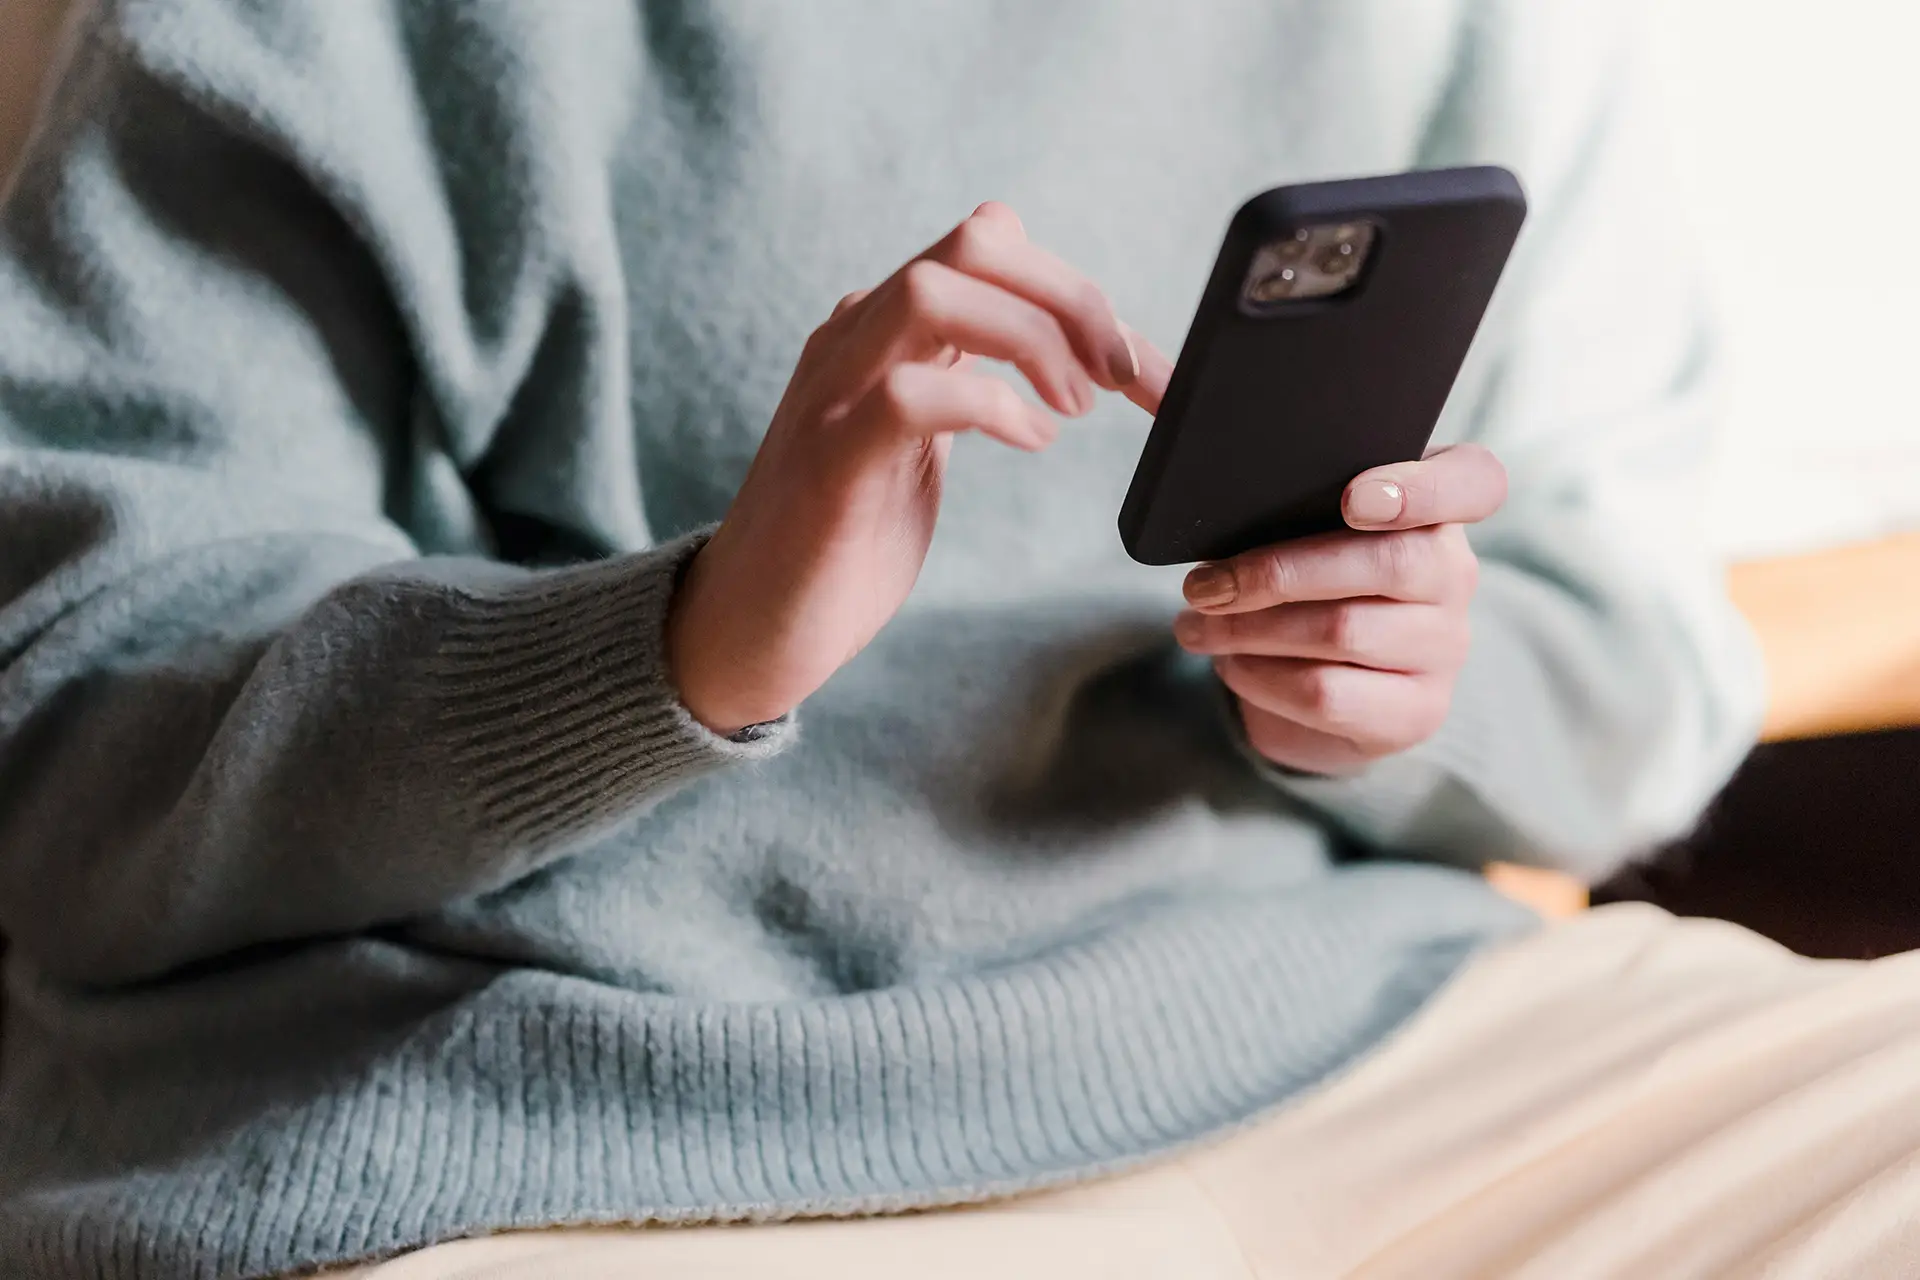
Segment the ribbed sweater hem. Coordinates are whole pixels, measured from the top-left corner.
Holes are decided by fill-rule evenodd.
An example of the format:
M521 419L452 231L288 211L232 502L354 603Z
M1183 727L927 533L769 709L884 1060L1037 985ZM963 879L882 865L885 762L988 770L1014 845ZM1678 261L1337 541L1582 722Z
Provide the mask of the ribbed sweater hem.
M684 1223L868 1214L963 1203L1076 1180L1124 1167L1246 1122L1344 1065L1400 1025L1479 944L1531 920L1466 874L1390 864L1351 871L1304 892L1181 907L1017 965L928 983L830 998L742 1004L686 1001L529 969L502 972L415 1027L400 1044L320 1092L250 1121L219 1144L134 1176L45 1182L0 1202L0 1259L22 1280L237 1280L380 1258L442 1240L513 1228L590 1223ZM38 1123L85 1126L87 1118L47 1112Z

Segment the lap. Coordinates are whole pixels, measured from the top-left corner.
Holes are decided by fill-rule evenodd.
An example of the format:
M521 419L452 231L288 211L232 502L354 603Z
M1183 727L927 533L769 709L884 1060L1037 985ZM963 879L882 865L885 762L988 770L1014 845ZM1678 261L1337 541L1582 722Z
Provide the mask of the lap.
M1920 1254L1920 953L1866 964L1806 961L1734 927L1626 905L1593 912L1482 956L1388 1044L1339 1078L1235 1134L1121 1177L969 1208L893 1218L733 1227L560 1230L518 1233L436 1247L351 1274L362 1280L524 1280L561 1274L586 1280L780 1274L787 1277L992 1276L997 1280L1077 1275L1195 1280L1488 1277L1897 1276Z

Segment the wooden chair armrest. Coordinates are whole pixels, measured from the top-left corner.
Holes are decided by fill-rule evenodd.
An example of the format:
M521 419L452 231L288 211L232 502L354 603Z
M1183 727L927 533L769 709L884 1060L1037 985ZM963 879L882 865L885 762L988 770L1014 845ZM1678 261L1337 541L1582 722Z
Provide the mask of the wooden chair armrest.
M1920 532L1874 542L1737 565L1730 575L1730 593L1756 632L1764 655L1769 684L1768 712L1762 736L1771 741L1920 725Z

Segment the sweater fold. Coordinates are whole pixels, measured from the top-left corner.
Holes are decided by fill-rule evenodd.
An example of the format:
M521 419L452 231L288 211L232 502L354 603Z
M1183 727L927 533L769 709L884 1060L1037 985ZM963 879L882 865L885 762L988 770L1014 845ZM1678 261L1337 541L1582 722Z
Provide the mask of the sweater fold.
M1470 869L1492 856L1600 872L1691 819L1747 746L1761 697L1755 664L1686 512L1710 431L1712 343L1656 164L1624 5L1478 0L1209 3L1172 19L1157 0L780 4L611 0L96 0L0 222L0 1275L28 1280L256 1280L508 1227L861 1213L956 1203L1099 1175L1240 1125L1373 1050L1473 952L1533 923ZM1232 209L1278 183L1469 162L1507 165L1525 179L1534 213L1436 433L1489 446L1509 467L1507 508L1468 534L1483 566L1474 651L1439 735L1353 780L1282 778L1248 757L1210 669L1172 644L1180 576L1127 561L1113 522L1150 424L1113 395L1038 455L957 437L924 567L904 608L791 719L716 738L678 700L663 642L678 574L735 497L805 341L847 292L877 284L987 198L1015 207L1031 236L1099 282L1132 328L1175 350Z

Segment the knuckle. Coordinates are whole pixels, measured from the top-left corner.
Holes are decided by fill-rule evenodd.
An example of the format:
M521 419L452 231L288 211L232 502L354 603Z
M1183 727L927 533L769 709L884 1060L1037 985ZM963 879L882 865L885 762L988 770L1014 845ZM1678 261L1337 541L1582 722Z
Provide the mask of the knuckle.
M985 394L985 410L991 422L997 425L1015 428L1024 417L1026 410L1025 403L1014 387L1005 382L994 379L987 383Z
M934 311L943 288L942 267L928 260L921 259L907 265L900 274L900 295L903 306L911 315L928 315Z
M1304 709L1337 735L1344 732L1352 713L1349 699L1339 669L1331 664L1313 664L1302 669L1300 676L1300 695Z
M1278 553L1265 557L1265 586L1275 599L1282 601L1292 600L1303 596L1305 592L1305 571L1301 563L1292 556Z
M1364 616L1360 610L1351 604L1342 602L1330 605L1323 611L1321 625L1321 642L1330 650L1344 654L1358 653L1362 647Z
M829 319L838 318L856 306L868 296L869 291L864 289L850 292L842 296L835 304L830 315Z
M1229 562L1238 593L1243 598L1280 602L1290 598L1289 588L1296 576L1295 568L1288 557L1279 552L1257 552Z
M1432 470L1424 463L1417 463L1409 466L1397 479L1403 491L1407 517L1431 518L1433 512L1439 504L1440 494L1436 478Z
M913 401L913 375L907 366L897 365L887 370L880 378L875 389L879 406L890 419L899 419L909 415Z
M1421 530L1407 530L1377 535L1373 543L1375 554L1375 572L1384 583L1394 586L1411 585L1416 574L1420 557Z
M1199 615L1202 620L1200 624L1212 640L1226 648L1236 651L1242 650L1253 636L1255 614Z
M1415 595L1425 597L1444 596L1449 576L1446 542L1451 526L1432 526L1406 531L1396 536L1394 580Z
M1226 621L1226 617L1190 612L1184 616L1182 624L1182 643L1195 652L1210 654L1223 654L1231 652L1233 648L1228 628L1222 625Z
M949 252L955 266L978 267L988 261L998 253L1005 241L1005 232L995 219L976 213L960 223L954 230L949 241Z
M827 344L830 321L817 327L810 332L803 344L800 358L804 362L816 357Z
M1044 352L1053 357L1071 357L1071 349L1062 326L1053 314L1038 306L1028 305L1020 310L1023 338L1030 349Z
M1016 239L1025 239L1024 225L1018 214L1010 205L998 200L990 200L983 203L975 212L974 216L990 220L1005 230L1008 235Z

